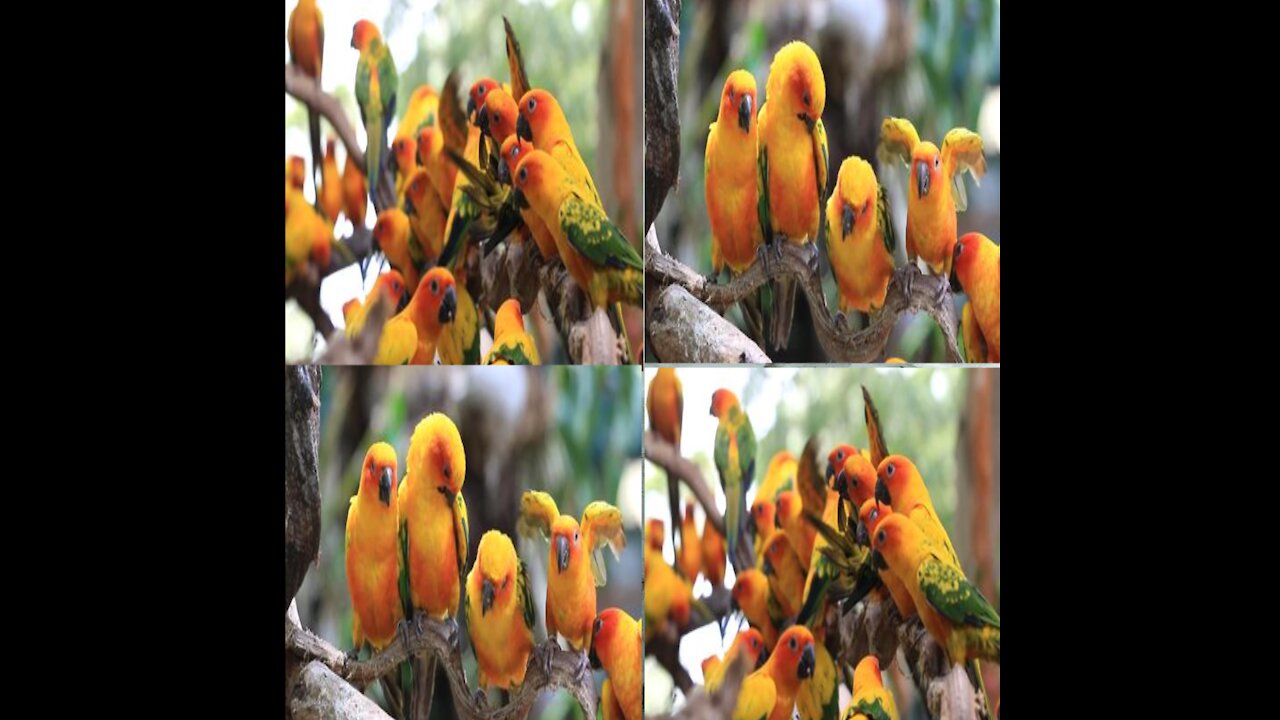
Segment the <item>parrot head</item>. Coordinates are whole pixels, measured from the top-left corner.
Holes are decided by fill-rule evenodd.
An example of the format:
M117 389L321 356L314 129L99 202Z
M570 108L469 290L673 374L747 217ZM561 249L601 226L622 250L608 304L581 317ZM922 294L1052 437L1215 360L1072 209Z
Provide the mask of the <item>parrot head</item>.
M860 660L854 670L854 687L860 690L869 687L882 687L881 670L878 658L873 654L868 654Z
M397 137L392 147L397 163L397 167L400 173L407 174L412 171L416 163L417 149L417 141L410 136Z
M496 603L504 606L509 605L510 599L515 591L515 580L518 559L512 542L507 535L497 530L489 530L482 536L476 552L475 568L479 576L479 592L481 600L481 616L486 615Z
M864 502L859 511L859 521L856 532L856 542L865 547L871 547L871 539L883 518L892 513L892 508L888 505L879 503L874 497Z
M461 491L465 478L466 460L460 434L455 424L446 415L437 412L429 415L418 423L411 438L407 466L415 478L425 478L427 483L443 495L450 506L454 504L454 499Z
M560 515L553 524L550 542L554 560L553 565L558 572L562 573L567 571L575 559L581 552L580 544L581 540L579 524L575 519L567 515Z
M737 574L734 586L731 592L732 608L742 610L748 607L753 606L763 599L767 590L767 581L763 573L759 570L752 568Z
M554 122L556 118L563 118L563 114L555 98L548 91L541 89L531 89L520 99L518 108L519 116L517 123L517 132L521 138L538 145L542 143L534 138L542 138L550 123Z
M685 507L684 520L686 524L693 525L695 521L695 507L693 502L687 500Z
M522 156L533 149L531 145L513 133L502 142L499 153L498 176L499 181L508 185L512 185L512 173L511 168L517 167Z
M832 449L828 455L828 462L825 475L827 484L838 492L841 492L839 487L835 486L837 472L842 469L846 459L857 452L856 448L847 444L841 444Z
M853 452L846 459L843 466L837 474L835 482L835 489L842 497L850 502L855 506L859 506L867 500L873 497L876 491L876 471L866 457L857 452ZM888 503L886 499L882 502Z
M523 317L519 301L515 298L508 298L499 308L495 315L494 336L499 337L509 332L517 331L521 332L524 330Z
M917 199L927 198L932 187L946 187L945 179L942 174L940 150L932 142L922 141L912 150L910 188L915 194Z
M788 490L778 494L776 502L775 526L780 529L788 526L791 522L799 517L802 503L799 494L795 491Z
M767 661L769 653L762 634L754 628L750 628L739 633L733 644L738 647L740 652L746 655L753 669L758 669Z
M560 164L544 151L534 150L525 154L516 169L515 184L515 201L518 208L531 209L530 197L538 198L547 187L556 187L565 174Z
M475 123L476 120L476 114L479 109L484 107L487 94L496 88L501 88L496 80L485 77L478 80L472 85L469 91L469 96L466 108L467 118Z
M598 614L593 623L590 644L589 658L593 668L598 669L602 667L599 655L611 656L621 633L625 612L618 608L607 608Z
M763 560L762 571L765 576L775 575L778 569L786 558L786 554L793 551L790 541L784 533L774 533L767 542L763 552Z
M511 136L515 134L515 127L518 115L515 101L501 86L488 91L480 119L480 128L496 143L503 143Z
M657 552L661 552L664 541L665 525L662 520L655 518L649 518L646 523L646 531L645 538L647 547Z
M380 288L390 297L394 305L398 306L405 296L406 289L402 275L397 271L393 269L380 275L375 284L375 288Z
M394 448L386 442L378 442L369 447L365 457L358 492L368 498L376 497L383 506L390 507L392 492L396 489L397 467L397 458Z
M336 140L332 137L328 137L326 143L325 159L334 158L336 166Z
M394 244L393 238L408 227L408 218L400 208L390 208L379 213L372 232L374 239L375 246L385 253L388 243Z
M816 665L816 654L814 646L814 639L808 628L802 625L793 625L780 636L774 650L775 662L781 662L784 668L795 668L795 676L801 680L807 679L813 676Z
M876 569L887 570L891 566L905 566L907 543L923 540L923 533L913 522L904 515L893 513L883 517L872 536L872 560Z
M742 131L749 134L754 130L757 104L757 86L754 77L749 71L740 69L730 73L725 83L719 114L719 121L726 127L735 122Z
M306 173L305 166L305 161L303 157L296 155L286 157L286 182L301 192L305 182Z
M713 394L710 410L711 415L718 418L724 418L727 412L732 408L738 406L738 399L731 391L722 388L715 391Z
M953 292L963 292L964 285L968 283L979 256L989 252L989 247L995 247L993 242L983 234L976 232L970 232L959 238L953 250L953 260L950 284Z
M365 51L373 40L381 41L381 37L380 32L374 23L368 20L362 19L354 23L351 46L361 52Z
M865 227L870 223L878 193L878 186L873 169L868 162L854 155L842 161L838 176L837 190L840 200L842 238L850 234L855 226Z
M440 152L443 146L443 137L437 127L426 127L419 131L416 144L419 164L426 168L433 157Z
M433 268L424 275L414 296L415 301L420 296L424 298L420 307L420 312L424 313L423 318L429 324L447 324L455 319L457 308L456 280L447 268L438 266Z
M903 455L890 455L882 461L878 470L874 493L875 499L884 504L894 505L893 498L898 496L905 491L912 478L918 478L918 471L912 462Z
M775 527L775 517L776 509L773 502L763 499L756 499L751 508L751 514L755 524L757 535L763 536L769 534L768 529Z
M804 41L792 41L778 51L772 62L766 89L766 97L772 103L777 98L783 111L788 115L793 113L811 132L825 109L825 81L823 71L816 53Z
M432 190L429 174L425 168L418 168L411 177L405 195L403 211L409 215L415 214L421 206L427 202L427 193Z

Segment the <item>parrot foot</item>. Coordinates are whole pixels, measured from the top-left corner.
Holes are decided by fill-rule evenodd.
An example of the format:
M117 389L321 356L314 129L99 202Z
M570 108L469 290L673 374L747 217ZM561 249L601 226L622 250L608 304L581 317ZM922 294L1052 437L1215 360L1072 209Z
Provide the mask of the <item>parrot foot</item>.
M941 305L948 291L948 283L946 280L945 276L939 276L940 280L934 300L935 305Z
M771 246L770 244L761 244L757 249L757 255L758 259L763 265L766 276L768 275L769 267L769 250Z
M708 286L714 286L718 283L719 277L719 273L714 273L714 272L703 276L705 285Z
M446 628L446 641L453 650L461 655L460 632L458 624L455 618L451 617L445 620L444 624Z
M809 266L810 272L816 274L819 270L819 252L815 242L806 244L809 250Z
M487 694L483 690L477 689L473 695L473 701L477 708L482 709L482 710L487 708L488 704Z
M847 332L849 328L847 318L845 312L837 312L834 318L834 323L837 330L842 333Z
M552 669L552 663L553 651L557 646L554 638L549 638L546 645L542 646L542 663L543 671L546 677L551 677Z
M783 255L783 245L787 239L785 235L777 235L774 241L771 245L775 258L780 261Z
M592 671L590 661L587 653L585 650L579 652L579 659L577 671L578 676L585 675L588 677L592 677Z
M359 658L359 648L354 647L346 653L346 661L349 663L353 663L358 662Z
M907 301L910 303L912 286L916 268L914 263L910 263L906 266L903 278L903 284L904 294Z

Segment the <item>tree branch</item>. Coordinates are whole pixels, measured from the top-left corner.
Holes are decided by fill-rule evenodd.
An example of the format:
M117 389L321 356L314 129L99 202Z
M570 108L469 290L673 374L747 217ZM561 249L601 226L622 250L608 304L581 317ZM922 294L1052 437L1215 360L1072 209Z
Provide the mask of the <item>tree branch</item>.
M645 17L645 209L644 228L648 231L678 176L680 153L680 131L678 101L679 38L680 0L646 0Z
M646 235L645 250L646 283L655 283L655 289L678 284L699 301L721 314L731 305L749 296L768 281L784 277L794 278L809 302L817 337L830 362L877 362L881 360L890 335L900 316L924 311L937 322L943 333L949 362L963 363L956 339L956 320L947 278L925 275L911 265L897 269L890 281L883 308L871 316L870 326L860 331L838 328L827 305L819 274L811 271L809 265L810 251L793 243L783 243L781 259L770 255L767 270L759 259L728 284L718 284L695 272L660 249L655 234ZM911 294L904 292L907 274L911 274ZM682 333L689 335L697 331L686 327Z
M457 623L431 619L419 612L411 622L404 623L391 644L365 661L352 660L349 656L301 626L291 617L285 617L285 650L304 660L316 660L359 690L394 670L411 656L430 652L448 677L453 696L454 706L460 717L470 720L512 720L525 717L542 690L561 688L570 692L581 706L587 719L594 720L598 700L592 671L584 653L560 650L552 639L535 646L528 660L524 684L512 694L508 703L500 708L490 708L477 702L468 687L461 660L460 627Z
M319 548L321 524L318 467L320 368L313 366L286 366L285 405L286 446L285 483L285 607L287 611L309 568L316 558Z

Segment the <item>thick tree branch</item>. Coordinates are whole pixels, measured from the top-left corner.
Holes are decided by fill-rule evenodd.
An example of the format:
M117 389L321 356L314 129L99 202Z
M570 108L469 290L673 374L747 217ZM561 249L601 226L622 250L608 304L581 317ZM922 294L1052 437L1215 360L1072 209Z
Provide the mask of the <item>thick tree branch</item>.
M287 611L309 568L317 556L320 539L320 502L318 477L319 399L321 372L317 366L286 366L285 405L286 448L285 453L285 559L286 563L284 604Z
M392 720L389 716L373 701L337 675L318 660L309 662L302 668L289 693L289 710L293 720Z
M508 703L500 708L491 708L477 703L468 686L461 660L460 627L457 623L430 619L420 612L412 622L404 623L391 644L366 661L353 660L346 654L301 626L292 618L286 616L285 635L285 650L304 660L316 660L360 690L378 678L390 673L411 656L423 653L432 653L448 677L453 696L454 706L460 717L468 719L509 720L526 717L541 690L561 688L570 692L581 706L588 720L594 720L598 700L593 675L586 654L560 650L552 640L536 645L529 658L524 684L512 694Z
M646 0L645 15L645 204L644 229L648 230L671 189L677 181L680 155L680 133L678 101L679 36L680 0Z
M759 260L727 284L715 284L662 251L654 235L646 235L645 254L646 282L661 288L674 284L682 286L695 298L719 313L734 303L747 297L770 280L788 276L795 279L809 302L817 336L830 362L877 362L883 359L885 346L900 316L923 311L935 320L943 332L949 362L963 363L956 340L956 320L947 278L925 275L910 265L899 268L891 279L883 308L871 317L870 326L860 331L838 328L827 306L820 275L811 271L809 265L810 251L794 243L783 243L781 258L769 255L768 268ZM908 274L911 278L911 291L909 295L904 291ZM663 358L671 363L684 360Z

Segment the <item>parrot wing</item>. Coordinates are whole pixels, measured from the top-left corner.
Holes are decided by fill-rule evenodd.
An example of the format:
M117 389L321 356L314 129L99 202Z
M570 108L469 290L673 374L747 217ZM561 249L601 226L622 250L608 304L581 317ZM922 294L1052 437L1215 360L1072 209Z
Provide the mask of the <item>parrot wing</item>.
M464 151L467 139L467 118L459 99L459 81L456 69L449 74L443 87L439 108L439 123L445 147L452 148L461 155Z
M883 166L890 164L894 161L899 161L909 166L914 148L920 141L918 133L910 121L902 118L887 117L882 124L880 141L877 150L877 156Z
M823 122L818 118L811 134L816 173L818 205L820 210L826 207L827 199L827 189L829 177L829 152L827 136ZM821 238L810 238L816 244ZM822 225L820 224L817 232L821 233Z
M773 235L769 202L768 159L767 147L765 139L768 135L765 131L767 102L760 106L758 113L757 126L758 145L757 166L757 188L758 192L757 207L757 213L764 241L771 244L773 240Z
M957 211L964 212L967 208L967 196L962 175L967 171L973 176L976 185L986 173L986 164L981 137L976 133L963 128L953 128L945 136L941 150L942 162L950 177L953 184L953 197Z
M864 413L868 435L868 442L871 455L870 459L873 467L878 469L880 464L889 453L884 439L878 412L867 389L862 385L862 390L865 404Z
M517 578L517 590L521 607L523 621L532 634L536 627L536 612L530 588L530 583L528 578L527 565L517 556L518 573Z
M522 497L520 513L517 520L517 531L520 535L535 539L540 537L549 542L552 525L555 519L559 517L560 513L554 500L548 493L540 491L526 491Z
M503 19L506 36L506 49L511 78L511 84L510 93L513 99L518 103L531 88L525 69L521 48L509 21L504 15Z
M587 549L591 556L591 568L597 586L603 586L607 579L603 556L600 549L607 544L613 552L615 559L619 559L621 551L625 548L626 537L621 524L621 514L619 509L603 501L594 501L587 506L582 517L582 527Z
M890 206L886 189L884 185L880 185L878 190L877 205L877 219L885 248L892 256L896 248L896 238Z
M933 608L953 623L975 627L991 626L998 629L1001 625L999 616L978 589L971 584L963 574L936 557L923 560L917 571L917 581L924 596Z
M575 249L597 266L624 269L628 267L642 270L643 262L636 250L601 210L574 192L561 203L558 215L560 225L566 236Z

